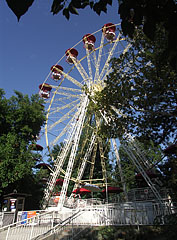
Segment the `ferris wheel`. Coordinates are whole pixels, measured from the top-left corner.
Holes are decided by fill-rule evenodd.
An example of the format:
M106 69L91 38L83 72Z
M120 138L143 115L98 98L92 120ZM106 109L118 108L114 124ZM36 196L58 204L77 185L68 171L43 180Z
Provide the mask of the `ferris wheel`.
M119 30L119 24L107 23L99 30L91 34L87 32L80 41L72 47L65 50L64 56L55 64L51 68L51 70L44 82L39 87L39 95L46 100L47 111L45 129L46 144L51 157L53 158L54 166L44 192L43 207L45 208L52 195L57 180L61 178L62 180L60 196L58 202L58 206L63 207L69 186L72 184L73 192L78 190L82 185L86 189L98 192L102 186L107 190L109 186L106 165L107 160L105 156L106 148L110 146L110 140L104 140L97 134L103 121L108 121L104 112L97 108L97 103L95 100L95 95L104 89L107 77L112 71L110 63L111 58L115 57L118 58L121 54L125 54L128 50L130 46ZM98 177L94 174L96 153L99 152L99 156L102 175ZM119 157L116 142L113 138L112 144L118 163ZM56 144L61 145L56 157L52 153L52 149ZM144 172L138 161L136 164L140 167L140 171ZM123 182L123 175L120 167L121 181ZM87 178L84 180L84 174L87 170ZM133 155L130 147L128 155ZM150 179L146 174L148 182ZM125 192L125 187L123 184L123 189ZM73 172L77 167L77 171Z

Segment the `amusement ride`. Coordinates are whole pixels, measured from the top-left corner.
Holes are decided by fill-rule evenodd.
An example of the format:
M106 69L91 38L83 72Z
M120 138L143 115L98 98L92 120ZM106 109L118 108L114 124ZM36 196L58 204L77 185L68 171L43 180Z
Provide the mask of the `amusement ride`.
M45 187L42 202L42 210L29 212L30 217L23 217L27 212L14 213L18 221L1 228L0 239L46 239L50 236L62 236L67 233L67 239L78 239L79 234L90 226L101 226L140 225L167 224L168 220L176 211L167 189L163 189L162 184L159 180L159 176L154 167L154 163L150 160L138 141L128 133L121 140L108 138L99 133L103 123L110 124L110 118L106 111L99 108L96 96L105 88L107 77L112 71L110 60L114 57L118 58L128 52L131 45L122 34L119 28L119 24L106 23L101 29L91 34L87 32L78 43L72 47L65 50L64 56L55 64L50 67L50 71L44 82L39 85L39 96L45 100L46 118L44 129L47 153L52 163L42 160L36 165L36 169L46 168L49 174L45 178ZM136 170L134 176L138 188L128 190L121 159L119 155L120 146L128 157L132 165ZM109 171L111 151L113 153L119 173L120 185L116 186ZM44 151L44 147L39 144L32 144L32 151ZM122 72L126 72L134 64L130 61ZM112 108L117 114L121 114L120 109ZM113 194L117 196L116 200L109 196ZM172 150L167 148L166 152Z
M118 58L120 55L124 55L129 49L131 45L126 40L119 29L119 24L107 23L99 30L91 34L87 33L83 37L76 45L66 50L64 56L55 64L51 67L50 72L44 82L39 85L39 94L45 101L47 110L45 129L45 136L47 148L53 162L53 167L50 171L50 176L46 184L46 188L44 192L43 205L44 209L50 205L51 201L54 197L54 190L57 184L61 186L60 194L54 200L55 204L59 210L68 204L77 194L99 192L104 192L107 200L109 192L122 193L126 202L128 196L124 179L124 175L121 168L121 163L118 150L118 141L115 139L103 139L99 133L100 128L103 122L110 123L106 113L97 107L97 103L95 99L96 94L104 89L107 77L112 71L110 60L114 57ZM157 177L155 173L149 172L152 167L151 163L147 160L140 147L133 137L127 134L126 139L121 145L135 166L139 175L138 179L143 178L155 198L161 203L161 196L153 181ZM108 182L107 165L108 157L105 156L106 148L112 147L116 158L122 185L121 187L113 186ZM94 174L95 167L98 163L95 161L98 151L102 175ZM54 156L52 149L56 144L60 145L58 154ZM121 114L118 109L113 109L119 114ZM68 197L68 189L71 189L69 195ZM87 177L85 178L85 173L87 171ZM77 168L77 173L73 170Z

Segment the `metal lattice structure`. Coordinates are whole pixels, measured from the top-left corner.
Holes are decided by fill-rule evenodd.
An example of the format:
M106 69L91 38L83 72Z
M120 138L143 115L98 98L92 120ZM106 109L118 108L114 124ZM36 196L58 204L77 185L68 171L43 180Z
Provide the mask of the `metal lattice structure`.
M91 184L96 184L107 187L107 175L106 166L105 147L101 138L97 133L103 121L109 122L105 113L96 108L95 95L105 87L105 80L112 70L110 64L111 57L118 57L127 52L130 46L119 30L119 24L110 24L104 24L103 28L92 34L86 34L80 42L66 51L64 56L51 68L51 71L42 85L40 85L40 95L46 99L47 111L45 130L46 141L47 147L54 161L54 166L46 187L43 200L43 207L46 207L51 197L58 177L62 176L64 180L61 190L58 207L62 208L64 204L70 182L74 183L73 188L76 189L81 183L88 182ZM133 141L129 140L124 146L125 150L132 160L135 165L145 178L155 195L160 199L160 196L145 172L143 167L147 167L148 161L143 161L147 166L142 166L141 162L134 156L133 149ZM95 159L97 150L100 154L100 161L102 172L102 179L94 179L94 175ZM116 141L113 138L112 142L119 169L121 180L123 185L123 189L126 196L126 190L125 183L121 167ZM51 149L57 144L62 143L61 148L57 156L53 158ZM89 165L89 178L83 180L84 174ZM76 164L79 167L76 176L71 175ZM138 149L137 153L141 154Z

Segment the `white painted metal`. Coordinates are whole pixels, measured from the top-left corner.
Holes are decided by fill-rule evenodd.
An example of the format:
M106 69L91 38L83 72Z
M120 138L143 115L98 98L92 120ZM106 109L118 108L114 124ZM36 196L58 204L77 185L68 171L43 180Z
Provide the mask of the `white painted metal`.
M47 184L47 187L44 192L43 203L43 208L45 208L46 207L48 202L50 198L54 187L56 182L56 180L61 170L64 163L64 161L72 144L73 139L74 141L75 132L77 129L76 125L75 128L72 128L71 126L71 132L69 132L68 139L68 141L65 141L65 144L61 151L57 157L56 161L55 159L54 169L49 180Z
M120 34L115 42L111 45L108 43L104 44L104 36L105 35L101 34L101 39L99 47L90 52L86 48L86 56L80 60L73 59L73 66L68 73L61 71L63 78L58 86L51 85L54 91L47 113L46 125L45 129L46 135L46 142L49 149L48 134L62 124L65 126L63 128L50 143L51 147L52 146L57 143L68 131L72 122L74 122L74 119L79 119L79 122L75 121L75 125L72 127L76 130L71 130L70 139L68 139L65 145L55 161L53 172L47 184L47 187L44 194L44 198L45 202L44 207L45 207L50 197L55 184L57 178L62 171L62 167L65 161L67 155L70 150L71 154L66 172L60 199L59 204L63 206L65 195L66 195L68 183L69 183L75 156L76 155L79 139L75 139L79 131L81 135L83 119L83 112L87 110L82 107L82 102L84 98L83 84L86 84L88 88L90 97L92 96L92 91L101 90L100 86L104 85L104 81L105 77L112 69L108 69L109 65L109 61L113 54L120 39ZM82 78L82 83L74 78L70 74L75 67ZM69 81L76 86L76 88L66 87L62 85L67 79ZM103 56L103 47L109 45L110 45L110 51L107 56ZM107 182L106 178L105 167L104 161L102 159L102 163L103 169L105 182ZM88 74L82 63L85 58L87 59L87 64ZM101 65L102 58L107 59L103 67ZM84 169L85 162L87 153L83 161L82 168ZM49 120L52 117L53 124L49 124ZM102 70L101 77L100 75L100 66L104 68ZM58 114L61 116L55 120L55 115ZM92 67L96 69L92 73ZM66 119L73 118L69 121ZM53 136L57 133L53 132ZM87 150L88 154L91 150ZM101 78L105 75L103 80ZM96 49L98 54L96 55ZM93 55L93 58L90 56ZM81 110L79 110L79 106Z
M132 161L133 163L142 175L150 188L151 188L152 191L158 200L160 204L161 202L162 204L162 200L160 195L158 191L154 185L151 180L146 173L146 172L143 168L138 160L135 156L133 150L132 152L131 144L127 142L123 144L122 145L122 146L124 150L128 155Z
M80 168L78 172L78 175L76 181L77 179L77 182L74 187L74 189L77 188L79 183L82 178L86 167L87 161L89 158L93 149L95 142L96 137L95 133L93 133L91 139L89 146L87 149L87 150L84 157Z
M55 164L51 178L48 182L44 197L46 203L49 199L54 188L56 180L61 171L64 175L64 180L58 205L61 209L64 204L68 186L71 179L78 183L81 181L87 162L93 148L96 143L95 138L97 137L98 144L101 155L101 163L104 183L107 188L107 175L102 142L102 138L93 135L90 143L82 160L81 167L78 173L78 177L75 179L72 178L72 170L77 152L82 131L89 100L93 104L97 104L94 95L105 87L105 81L106 77L112 70L110 66L110 61L114 54L126 53L131 45L129 44L124 47L123 44L126 38L122 38L120 32L116 38L112 43L105 41L104 34L100 30L100 43L98 47L90 51L86 48L86 55L80 59L72 58L72 68L66 73L61 71L63 78L58 86L53 86L54 92L47 112L46 137L46 142L49 149L52 144L52 146L62 139L69 130L70 132L69 138L64 138L65 143L55 162ZM129 137L128 149L126 151L139 171L140 171L156 196L160 201L160 196L147 175L145 170L149 168L149 163L138 147L135 142L131 141ZM118 150L114 139L113 141L113 145L120 172L120 176L123 183L123 188L126 196L126 188L119 157ZM101 119L97 120L96 127L98 127L103 120L109 125L109 120L106 116L106 112L99 111L101 115ZM64 172L62 168L68 153L70 154L68 164L66 171ZM49 136L50 131L56 131L56 137L49 143L48 134ZM125 73L131 66L132 62L129 62L125 68ZM77 70L77 76L72 76L73 69ZM63 84L67 81L73 84L73 88L66 84ZM94 166L91 166L90 172L93 177ZM53 123L49 125L49 120L52 116ZM134 147L137 149L136 156L133 152ZM92 116L96 117L95 113L88 113ZM119 110L116 110L118 114L121 114ZM95 164L93 158L91 164ZM117 49L120 43L121 48ZM105 53L105 49L107 49L108 53ZM77 47L77 44L73 47L73 48Z
M60 210L63 206L65 199L67 191L68 186L70 179L72 171L75 158L79 142L83 126L85 118L87 108L89 101L87 96L86 95L82 106L81 107L80 121L77 121L76 125L76 129L75 134L72 139L73 139L74 142L72 147L71 152L69 159L67 168L61 192L60 197L58 204L58 208L59 206Z
M32 239L37 236L41 234L46 232L52 228L53 228L53 223L55 218L56 223L58 223L62 220L60 219L59 219L56 213L52 212L44 212L46 213L38 214L32 218L24 219L22 220L9 225L2 228L0 228L0 239L3 240L27 240Z
M61 234L63 230L69 229L72 234L74 233L74 226L105 226L140 225L153 225L154 223L165 224L169 224L162 221L165 217L172 214L177 213L177 209L172 205L169 204L168 199L164 200L161 204L155 201L133 202L105 204L102 204L102 202L96 199L78 199L73 209L68 209L64 208L62 212L47 212L38 215L34 217L23 220L2 228L0 228L0 240L26 240L43 239L48 236L48 237L55 233L56 234Z
M112 141L113 146L117 162L117 163L119 170L121 181L123 188L123 189L125 196L126 200L128 199L127 196L126 184L122 170L120 159L117 147L116 141L115 139L111 139Z

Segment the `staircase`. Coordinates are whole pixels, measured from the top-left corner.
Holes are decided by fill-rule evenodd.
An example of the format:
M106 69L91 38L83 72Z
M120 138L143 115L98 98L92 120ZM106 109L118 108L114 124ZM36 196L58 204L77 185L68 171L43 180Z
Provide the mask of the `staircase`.
M0 239L3 240L23 240L32 239L37 236L49 230L56 224L62 220L58 219L55 212L45 212L34 217L22 220L18 222L16 222L7 226L0 228ZM55 218L55 222L54 220Z

